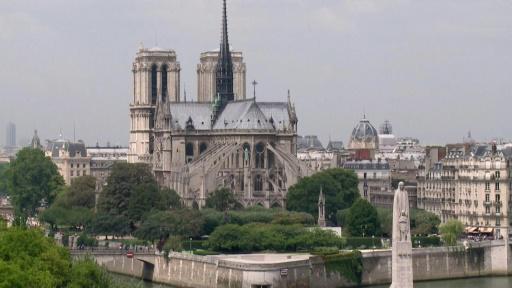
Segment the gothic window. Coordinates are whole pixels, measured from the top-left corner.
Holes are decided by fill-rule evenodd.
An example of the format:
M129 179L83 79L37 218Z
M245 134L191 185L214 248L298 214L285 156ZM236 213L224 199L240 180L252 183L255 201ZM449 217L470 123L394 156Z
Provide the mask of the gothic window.
M199 153L201 154L207 150L207 144L204 142L202 142L199 147Z
M185 148L186 154L186 162L188 163L192 161L194 156L194 148L192 143L187 143Z
M272 168L274 165L274 155L270 150L268 151L267 152L267 168Z
M157 98L157 65L155 64L153 64L151 68L151 104L154 105L156 104Z
M254 190L257 191L262 191L263 189L263 185L262 176L260 175L256 175L254 182Z
M256 154L255 168L264 168L264 144L261 142L260 142L256 145L255 150Z
M167 69L168 69L167 65L163 65L161 69L161 87L162 101L166 101L167 96L167 85L168 87L167 78Z
M148 150L149 154L153 154L154 148L154 137L152 134L149 139L149 145Z

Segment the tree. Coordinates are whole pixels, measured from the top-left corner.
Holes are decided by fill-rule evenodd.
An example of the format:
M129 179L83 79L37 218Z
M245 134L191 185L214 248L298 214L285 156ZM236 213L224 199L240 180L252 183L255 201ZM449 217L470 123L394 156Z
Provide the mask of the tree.
M131 196L129 200L127 214L128 212L128 218L132 221L137 222L141 221L144 216L151 211L153 207L161 205L161 197L158 185L154 182L155 183L143 183L135 186L134 191Z
M326 216L331 222L336 222L336 211L348 208L360 197L357 186L358 182L357 177L353 171L339 168L335 168L319 172L309 177L305 177L299 180L296 184L289 188L287 195L287 210L305 212L310 214L317 218L318 216L318 201L320 189L322 189L326 199L325 203L326 207Z
M443 240L446 246L454 246L457 244L457 240L463 232L464 231L464 227L463 223L458 220L452 219L447 222L439 227L440 232Z
M140 163L133 164L129 163L117 163L113 165L111 174L107 180L107 184L100 196L98 206L99 211L103 212L110 215L120 215L129 218L129 203L136 190L138 185L147 185L154 184L155 180L148 165Z
M4 228L0 229L0 288L21 287L62 288L66 287L77 288L95 287L110 288L116 287L110 275L103 269L96 265L94 261L90 259L80 259L73 262L66 248L57 246L53 240L44 236L43 232L37 229L26 229L16 227L12 228Z
M199 236L204 223L204 219L199 211L191 209L180 209L182 210L162 211L152 211L142 223L135 233L135 237L145 240L153 241L158 240L164 241L172 235L176 236L195 237Z
M223 187L217 189L207 197L206 202L206 207L215 209L221 211L234 210L240 206L236 200L234 194L227 188Z
M349 234L353 236L367 236L380 235L380 225L377 211L367 200L360 198L353 204L348 213L347 218L347 223L346 227Z
M174 209L178 209L182 208L181 198L175 190L170 189L166 187L160 189L160 200L157 206L158 209L161 210Z
M392 237L393 220L393 216L392 209L384 208L376 208L377 210L379 220L380 224L380 230L382 234L388 237ZM412 224L412 220L411 218L411 222Z
M7 176L6 171L8 170L9 166L9 164L7 163L0 163L0 196L4 196L8 194L7 185Z
M56 196L58 191L64 184L64 180L58 171L57 166L38 149L24 148L17 153L17 157L10 165L7 171L7 186L12 203L15 209L16 216L21 219L21 223L25 223L23 219L35 215L36 209L40 207L43 202L51 205Z
M83 207L91 209L95 207L96 197L96 178L92 176L81 176L73 179L69 188L67 195L67 205L71 207Z
M421 209L412 209L411 218L411 233L414 235L422 235L437 234L439 225L441 222L438 216L431 212L426 211Z

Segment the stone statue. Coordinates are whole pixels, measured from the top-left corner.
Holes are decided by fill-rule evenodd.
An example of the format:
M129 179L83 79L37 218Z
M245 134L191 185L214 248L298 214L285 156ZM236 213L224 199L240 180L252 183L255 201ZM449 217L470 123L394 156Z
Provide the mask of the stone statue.
M245 147L244 152L244 159L245 161L249 161L249 151L247 147Z
M391 288L412 288L413 286L412 251L412 245L410 232L409 203L408 193L404 188L404 183L400 182L394 196L393 213L393 224L392 247L392 281Z

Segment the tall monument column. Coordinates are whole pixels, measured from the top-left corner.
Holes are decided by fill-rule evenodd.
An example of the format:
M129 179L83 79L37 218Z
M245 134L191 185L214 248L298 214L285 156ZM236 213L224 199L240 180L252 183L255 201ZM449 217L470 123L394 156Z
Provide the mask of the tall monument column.
M398 188L395 192L393 208L392 262L392 281L391 288L413 288L412 250L410 227L409 200L407 191L404 188L404 183L400 181Z

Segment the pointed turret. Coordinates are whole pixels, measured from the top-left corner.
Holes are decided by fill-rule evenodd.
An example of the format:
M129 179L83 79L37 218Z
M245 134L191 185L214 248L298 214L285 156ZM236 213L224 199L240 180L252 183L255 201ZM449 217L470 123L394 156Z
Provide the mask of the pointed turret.
M221 105L222 107L229 101L234 101L233 84L233 66L229 44L228 35L227 19L227 15L226 0L223 0L223 10L222 25L221 40L218 60L217 64L216 77L216 94L220 96Z
M321 227L326 227L325 212L325 198L324 196L322 187L320 187L320 191L318 203L318 225Z

